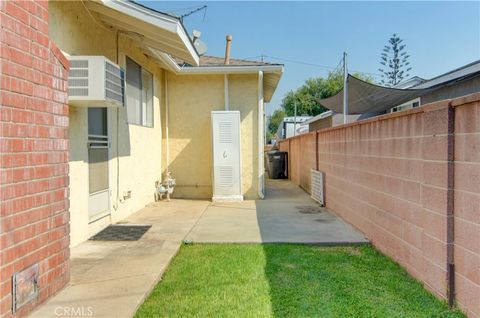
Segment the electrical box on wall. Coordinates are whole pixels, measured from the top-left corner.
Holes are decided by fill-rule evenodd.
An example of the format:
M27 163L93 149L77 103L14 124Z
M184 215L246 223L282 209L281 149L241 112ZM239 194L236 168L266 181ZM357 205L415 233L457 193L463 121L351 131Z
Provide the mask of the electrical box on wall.
M243 198L241 187L241 158L240 135L240 111L213 111L211 114L213 154L213 201L241 201Z

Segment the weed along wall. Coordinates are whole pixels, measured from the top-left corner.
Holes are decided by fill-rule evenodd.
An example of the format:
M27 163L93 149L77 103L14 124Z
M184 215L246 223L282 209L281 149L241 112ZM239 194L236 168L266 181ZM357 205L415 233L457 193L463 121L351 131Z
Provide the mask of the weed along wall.
M480 317L480 93L427 105L416 109L382 116L359 122L322 130L282 141L279 149L289 152L290 179L308 192L310 191L310 169L317 169L325 172L325 187L326 205L365 234L377 248L397 261L412 275L423 282L427 288L441 298L454 300L470 317Z

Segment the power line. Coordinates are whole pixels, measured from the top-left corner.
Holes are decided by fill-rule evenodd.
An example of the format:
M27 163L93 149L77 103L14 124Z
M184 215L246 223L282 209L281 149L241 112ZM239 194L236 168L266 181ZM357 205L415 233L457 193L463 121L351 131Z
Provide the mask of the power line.
M276 57L268 55L263 54L261 55L245 58L246 60L256 58L267 58L275 60L283 61L298 64L316 67L332 70L335 72L342 64L343 59L340 59L339 63L335 67L327 65L323 65L299 60L280 57ZM381 74L377 73L366 72L354 70L351 71L355 72L359 72L365 74L371 75L377 77L381 76Z
M166 11L166 12L171 13L175 13L175 12L191 10L195 9L200 7L202 5L195 5L197 6L184 7L178 8L174 8L167 10Z
M243 58L241 59L243 60L247 60L259 58L265 57L265 55L256 55L258 56L254 56Z
M338 72L341 67L343 67L344 60L342 59L344 58L341 58L338 63L334 70L332 71L334 72Z
M271 59L289 62L299 64L310 66L318 67L322 68L331 69L335 69L335 67L324 65L317 64L313 63L296 60L285 58L277 57L266 55L261 55L264 57Z

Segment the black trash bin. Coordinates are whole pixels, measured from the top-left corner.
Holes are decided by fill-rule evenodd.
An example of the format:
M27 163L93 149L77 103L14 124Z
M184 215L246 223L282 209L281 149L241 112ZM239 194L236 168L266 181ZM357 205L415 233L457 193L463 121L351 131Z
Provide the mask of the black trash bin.
M268 170L270 179L284 179L288 177L288 153L283 151L272 151L267 153L268 159Z

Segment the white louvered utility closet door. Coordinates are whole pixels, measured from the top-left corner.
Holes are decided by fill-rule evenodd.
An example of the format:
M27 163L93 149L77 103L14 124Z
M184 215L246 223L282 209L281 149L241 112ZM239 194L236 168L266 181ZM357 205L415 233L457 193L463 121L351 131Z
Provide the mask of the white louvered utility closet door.
M213 162L213 201L234 201L243 200L241 189L240 132L240 111L214 111L211 113L212 123Z

